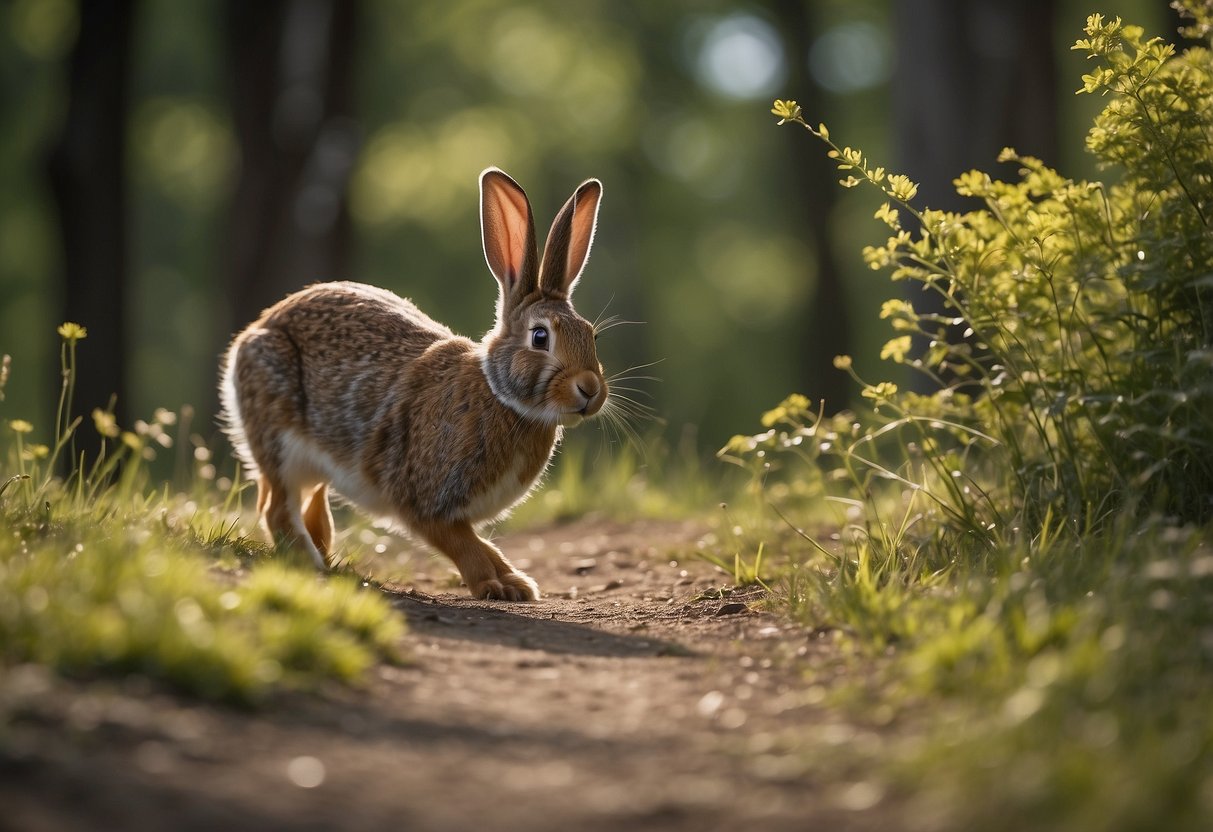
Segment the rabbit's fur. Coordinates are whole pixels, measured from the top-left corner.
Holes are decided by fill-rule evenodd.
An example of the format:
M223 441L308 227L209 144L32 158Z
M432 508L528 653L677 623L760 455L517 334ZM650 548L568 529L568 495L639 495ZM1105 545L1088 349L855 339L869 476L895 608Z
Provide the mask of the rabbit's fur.
M351 282L317 284L284 298L238 335L228 349L222 380L226 429L238 454L259 484L257 511L271 540L302 546L323 569L333 545L333 522L328 500L329 487L372 515L407 529L452 559L474 597L513 600L538 599L538 586L474 531L476 525L499 516L526 496L547 465L563 428L600 411L609 393L596 355L593 326L574 311L569 298L590 251L603 187L596 179L584 182L555 218L540 262L530 206L524 191L505 173L490 167L480 177L482 236L486 260L499 285L496 324L479 343L459 336L392 292Z

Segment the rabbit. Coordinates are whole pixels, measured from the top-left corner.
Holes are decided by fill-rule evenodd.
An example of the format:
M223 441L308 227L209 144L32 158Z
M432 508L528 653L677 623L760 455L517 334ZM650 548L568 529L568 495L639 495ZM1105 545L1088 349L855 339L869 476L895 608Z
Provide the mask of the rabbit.
M328 568L334 540L328 488L396 530L410 533L453 560L472 597L525 602L541 597L535 581L508 561L499 549L476 532L479 525L501 517L528 495L547 467L564 430L598 413L608 398L608 386L596 353L594 326L576 313L569 299L584 269L594 237L603 185L594 178L581 183L556 216L539 261L530 202L522 188L501 170L491 166L480 174L480 213L484 257L498 284L495 325L479 342L456 334L395 293L355 282L316 283L284 298L236 336L227 350L221 376L224 428L248 473L258 481L257 513L269 540L305 548L321 571Z

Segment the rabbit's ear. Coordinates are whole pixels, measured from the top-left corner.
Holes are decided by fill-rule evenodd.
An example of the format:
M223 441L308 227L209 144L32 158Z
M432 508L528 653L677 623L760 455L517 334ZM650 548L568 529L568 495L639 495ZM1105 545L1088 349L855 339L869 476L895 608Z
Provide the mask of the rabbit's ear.
M522 297L531 292L536 284L537 253L533 220L529 202L523 189L509 176L494 166L484 170L480 176L480 201L483 248L488 266L502 287L502 297Z
M565 204L554 221L547 239L539 279L540 288L545 295L564 298L570 295L585 265L593 241L603 185L596 179L590 179L581 184Z

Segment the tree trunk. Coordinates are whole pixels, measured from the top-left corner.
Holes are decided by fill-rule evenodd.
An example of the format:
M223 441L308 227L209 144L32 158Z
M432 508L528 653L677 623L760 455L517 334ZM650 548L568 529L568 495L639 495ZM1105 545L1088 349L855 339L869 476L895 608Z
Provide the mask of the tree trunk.
M1001 149L1007 146L1055 165L1058 157L1057 74L1053 37L1057 0L905 0L895 4L896 60L893 88L897 169L919 184L917 203L938 210L959 211L972 210L974 203L958 196L951 182L969 169L991 170ZM919 312L944 312L942 299L934 292L913 291L908 299ZM923 375L914 380L925 393L932 385ZM920 343L915 346L920 355L927 345Z
M991 169L1001 148L1013 145L1019 152L1040 157L1047 163L1057 163L1057 77L1052 34L1057 0L905 0L895 5L896 63L893 91L897 152L900 170L919 184L921 203L943 210L966 207L950 183L957 175L976 167Z
M833 162L826 155L805 144L806 136L802 130L785 130L781 132L787 148L787 169L794 190L789 204L797 225L811 248L812 264L806 271L806 281L815 276L815 289L795 348L800 358L798 380L801 390L812 400L824 400L827 413L846 409L853 387L850 378L833 366L834 357L852 350L852 336L847 304L829 221L837 201L837 185ZM798 0L776 0L774 7L787 50L788 76L786 86L796 97L808 120L821 116L823 92L807 70L809 49L816 35L812 4Z
M87 326L88 336L79 349L73 414L87 416L95 406L105 408L114 395L120 424L127 424L127 281L129 265L127 231L126 132L134 0L91 0L80 4L80 32L70 58L67 111L60 131L50 148L46 168L62 234L63 272L62 319ZM86 421L77 439L77 449L92 453L99 445L99 438Z
M231 105L240 154L240 167L228 230L225 284L228 304L227 335L256 318L260 311L286 294L312 282L346 278L351 232L347 200L348 181L360 143L359 129L353 118L353 72L357 3L352 0L228 0L225 18Z

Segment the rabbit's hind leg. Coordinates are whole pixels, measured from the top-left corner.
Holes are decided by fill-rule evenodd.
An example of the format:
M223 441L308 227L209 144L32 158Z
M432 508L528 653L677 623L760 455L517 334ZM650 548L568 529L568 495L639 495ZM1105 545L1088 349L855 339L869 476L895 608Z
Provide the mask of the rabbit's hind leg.
M333 518L327 493L328 485L323 483L315 487L304 503L302 514L304 525L314 545L325 558L332 552L333 547L334 529Z
M529 576L513 567L497 548L479 537L471 525L465 521L445 522L433 521L416 530L431 544L454 562L470 592L475 598L514 601L531 601L540 598L538 586Z
M310 556L318 569L325 570L329 567L326 558L313 540L311 532L305 523L301 507L302 502L300 489L286 486L263 473L259 481L258 503L263 527L272 542L277 545L296 546L305 550Z

